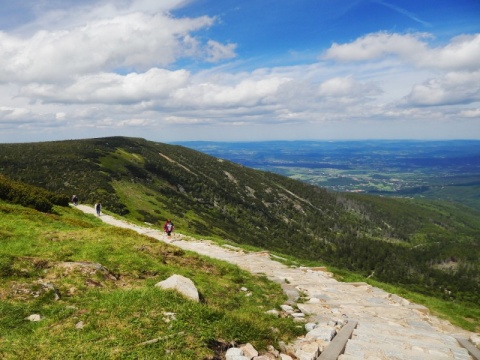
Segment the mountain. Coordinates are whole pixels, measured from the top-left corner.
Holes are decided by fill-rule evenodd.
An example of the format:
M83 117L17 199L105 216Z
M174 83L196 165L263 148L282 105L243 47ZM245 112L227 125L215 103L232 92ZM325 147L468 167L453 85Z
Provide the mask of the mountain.
M0 144L0 172L8 178L37 186L69 198L75 193L82 203L102 202L104 209L132 219L161 226L167 218L171 218L179 232L223 239L229 242L246 244L309 260L318 260L370 276L378 280L402 285L423 293L458 301L480 304L480 237L480 214L469 208L452 203L392 198L333 192L276 174L252 169L180 146L153 142L138 138L110 137L93 139L19 144Z

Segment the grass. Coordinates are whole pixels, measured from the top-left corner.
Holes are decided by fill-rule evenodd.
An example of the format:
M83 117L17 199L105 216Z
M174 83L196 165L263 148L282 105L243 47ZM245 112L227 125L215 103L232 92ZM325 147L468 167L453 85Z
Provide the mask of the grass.
M292 339L303 331L290 319L272 317L264 313L269 309L278 308L286 299L279 285L269 281L264 277L254 276L232 265L193 254L127 230L107 226L95 217L86 215L74 209L55 208L56 214L45 214L18 206L0 202L0 278L0 359L60 359L69 358L124 359L212 359L215 355L213 344L234 342L241 343L250 342L259 349ZM195 303L174 292L153 286L173 274L181 274L192 279L201 294L202 302ZM39 314L42 321L32 322L25 318L33 314ZM247 287L253 295L246 297L241 287ZM153 339L158 341L143 344Z

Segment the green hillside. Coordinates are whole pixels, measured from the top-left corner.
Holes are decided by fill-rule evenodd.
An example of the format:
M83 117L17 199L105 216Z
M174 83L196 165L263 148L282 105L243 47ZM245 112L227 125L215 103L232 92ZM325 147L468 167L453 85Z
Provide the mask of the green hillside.
M280 339L287 342L298 336L302 331L292 319L272 317L264 312L278 307L287 299L280 286L269 281L264 277L253 276L234 266L190 253L129 230L108 226L95 217L67 207L55 206L47 213L0 200L0 359L182 359L218 359L231 343L252 343L259 350L271 345L277 346ZM176 292L160 290L155 284L174 274L180 274L193 280L201 296L201 302L196 303L183 297ZM247 288L252 296L245 296L242 287ZM30 317L37 315L40 321L29 321Z
M81 202L92 204L100 200L105 209L138 221L147 222L160 226L167 218L172 218L179 232L206 236L259 247L309 260L320 260L335 266L354 271L377 280L407 287L419 292L453 301L474 304L480 303L480 218L479 213L471 209L448 203L386 198L353 194L333 193L320 188L274 174L251 169L179 146L157 143L135 138L113 137L109 138L23 144L0 144L0 172L12 179L29 183L69 197L73 194L78 195Z

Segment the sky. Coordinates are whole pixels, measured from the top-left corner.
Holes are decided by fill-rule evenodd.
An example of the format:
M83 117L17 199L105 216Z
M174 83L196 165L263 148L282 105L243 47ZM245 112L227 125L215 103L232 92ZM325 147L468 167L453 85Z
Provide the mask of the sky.
M480 0L206 0L0 0L0 143L10 143L122 136L132 136L160 142L194 141L331 140L388 139L480 139Z

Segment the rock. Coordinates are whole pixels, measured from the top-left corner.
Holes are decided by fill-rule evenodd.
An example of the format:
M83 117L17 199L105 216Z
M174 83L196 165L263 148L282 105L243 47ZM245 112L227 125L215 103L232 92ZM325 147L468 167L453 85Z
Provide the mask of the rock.
M271 316L279 317L280 314L278 310L274 309L266 311L266 314L273 315Z
M478 348L480 349L480 334L472 334L470 337L470 341Z
M251 358L244 356L244 353L242 349L238 348L229 348L226 353L225 355L225 359L228 360L251 360Z
M164 289L173 289L179 292L188 298L197 302L199 302L199 293L192 280L189 279L180 275L173 275L165 280L154 285L160 287Z
M249 343L248 343L244 345L240 345L239 348L243 350L243 356L244 356L250 359L255 357L258 356L258 351Z
M294 310L292 306L284 304L280 306L282 310L286 312L287 313L293 313Z
M281 360L293 360L292 357L286 354L281 353L279 357L280 359Z
M34 322L37 322L41 320L41 316L38 314L33 314L31 315L24 319Z
M336 330L334 328L328 327L317 327L306 334L305 338L309 340L320 340L331 341L336 334Z
M305 324L305 330L308 332L312 330L317 327L317 324L315 323L310 323L312 322Z
M316 360L320 353L318 344L314 342L304 342L298 346L297 347L295 352L295 356L300 360Z
M279 356L279 351L275 349L272 345L268 345L267 347L267 351L272 354L273 354L275 358Z
M258 356L258 352L250 343L247 343L238 347L243 351L243 355L250 359L254 357Z
M84 324L83 321L79 321L75 326L76 329L82 329L84 328Z
M255 357L251 360L275 360L277 359L274 355L270 353L267 353L260 356Z
M56 301L60 300L61 297L59 292L57 288L52 284L48 282L46 282L42 284L44 288L46 288L53 291L54 293L55 298L53 299Z
M278 344L280 351L285 352L287 352L289 347L287 345L284 341L279 341Z
M301 312L294 312L296 313L291 313L290 315L295 318L304 318L305 316L305 314Z
M303 323L307 320L303 317L294 317L293 320L294 322L299 323Z
M162 314L164 315L163 320L164 322L169 323L171 321L176 320L176 314L172 312L163 312Z

